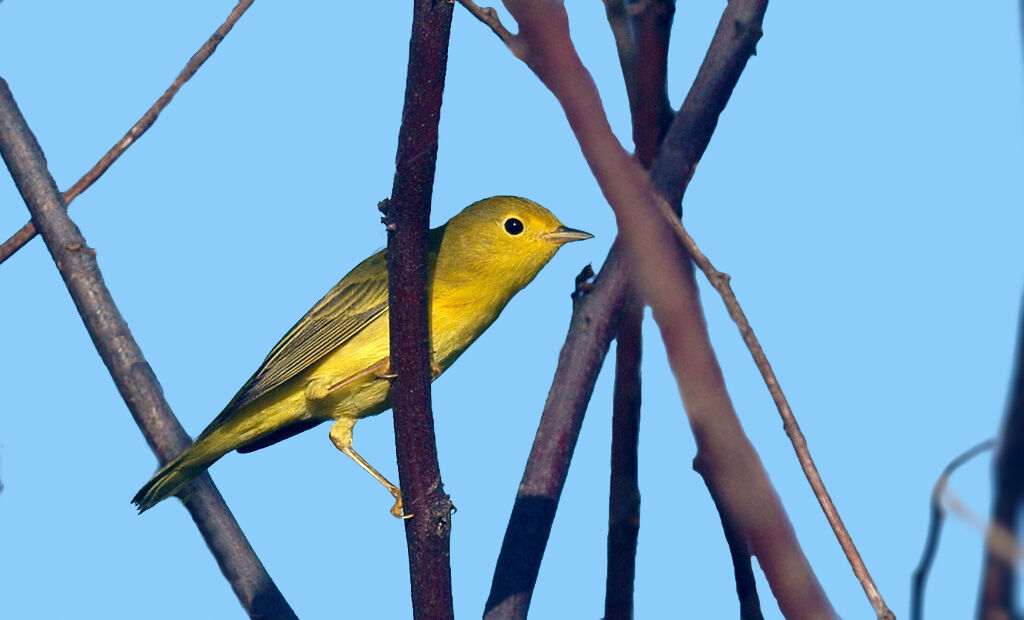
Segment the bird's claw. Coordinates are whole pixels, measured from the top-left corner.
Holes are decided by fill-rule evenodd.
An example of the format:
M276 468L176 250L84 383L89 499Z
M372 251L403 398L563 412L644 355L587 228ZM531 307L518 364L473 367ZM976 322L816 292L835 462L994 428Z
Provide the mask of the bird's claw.
M395 517L403 520L407 520L413 517L413 514L403 514L403 504L400 494L396 499L395 503L390 510L390 513Z

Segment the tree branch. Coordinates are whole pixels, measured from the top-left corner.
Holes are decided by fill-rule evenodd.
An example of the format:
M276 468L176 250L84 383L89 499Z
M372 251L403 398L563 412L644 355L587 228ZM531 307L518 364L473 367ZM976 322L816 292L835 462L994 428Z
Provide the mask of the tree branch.
M636 157L645 168L649 168L658 152L658 148L674 116L667 94L667 60L669 41L675 8L675 0L630 0L627 9L630 26L635 42L635 68L632 72L636 81L634 89L635 97L630 97L630 105Z
M414 618L453 618L450 559L451 502L443 490L437 458L431 403L430 337L428 327L427 270L429 217L437 151L438 129L444 84L453 5L443 1L415 0L406 87L396 160L396 171L391 199L384 204L388 243L391 371L397 375L391 387L399 476L406 512L414 516L405 522Z
M605 619L632 619L636 556L640 520L640 493L638 479L638 451L641 396L642 327L643 307L630 293L630 300L618 329L613 404L608 542L605 601ZM653 3L631 4L628 12L622 0L605 0L606 14L614 37L629 101L636 155L648 169L673 115L668 106L666 87L667 56L674 0L659 0ZM665 115L650 113L660 107L669 110ZM668 19L651 19L655 13Z
M562 481L539 501L520 490L499 556L487 605L487 617L525 617L568 467L568 461L557 461L552 454L571 457L593 385L618 324L628 291L621 245L618 241L611 249L589 293L574 305L574 311L521 487L535 488L542 485L541 479ZM693 171L708 145L713 129L753 49L751 39L755 33L748 27L740 35L720 25L685 101L673 120L652 167L651 182L665 197L672 196L677 212ZM759 24L766 8L766 0L733 1L727 6L720 23L740 19ZM507 30L488 24L507 45L515 43ZM483 10L470 0L459 1L478 18ZM535 504L534 510L526 510L526 504ZM541 455L549 456L541 463Z
M223 39L253 2L253 0L240 0L226 19L192 57L170 86L146 112L106 154L70 188L63 194L64 204L68 205L102 176L113 163L143 134L153 125L162 111L170 102L184 83L188 81L214 52ZM34 223L30 221L0 245L0 264L6 260L37 235L37 231Z
M721 296L733 320L736 324L774 400L802 468L838 540L878 617L884 620L896 618L883 600L827 491L811 456L805 439L771 366L730 286L730 276L715 269L677 218L673 215L667 203L660 201L655 204L683 247ZM675 303L670 295L661 295L659 306L666 310L671 310L670 303ZM771 582L765 560L754 545L754 551ZM675 328L667 322L662 326L663 336ZM650 275L656 257L643 268ZM656 295L658 289L644 288ZM686 368L689 366L673 364L674 368Z
M605 604L604 620L630 620L633 616L633 600L637 545L640 522L640 491L638 483L638 447L641 404L641 374L643 305L632 299L622 318L616 337L616 359L613 401L608 540Z
M1024 308L1022 306L1012 389L999 439L999 444L994 467L995 489L991 518L993 526L1005 529L1012 536L1016 535L1021 506L1024 501ZM979 619L984 620L1006 620L1016 617L1014 597L1016 569L987 546L985 555L979 602Z
M806 445L755 338L722 278L715 278L709 265L663 200L655 195L638 165L630 159L612 133L592 79L583 66L569 37L567 16L560 2L534 3L508 0L504 3L518 23L527 63L560 102L584 155L615 215L634 273L661 331L700 450L696 466L705 478L733 495L726 500L730 514L742 515L747 535L785 615L835 615L795 538L791 525L732 409L697 301L697 290L683 252L670 233L675 232L723 296L772 392L811 485L880 619L891 617L843 526L807 453ZM741 35L753 24L759 37L761 25L732 21L726 26ZM658 222L658 211L664 209L674 229L668 232ZM758 519L749 507L755 504L770 517ZM746 486L747 493L735 493ZM762 502L750 501L754 495Z
M958 468L979 454L994 447L996 443L994 439L989 439L974 446L956 457L946 465L933 487L930 500L930 513L926 541L919 564L915 569L912 576L910 614L911 620L923 620L923 605L925 585L937 551L945 515L942 505L942 498L950 477Z
M555 373L503 540L484 614L485 620L526 618L541 562L586 409L600 368L612 338L616 333L626 295L627 280L624 266L616 266L622 257L617 244L613 244L605 265L591 287L584 276L578 279L569 331L561 351Z
M5 81L0 78L0 152L60 272L90 335L121 395L161 464L166 463L192 443L164 399L161 388L104 283L92 250L66 212L66 206L46 165L45 156L23 118ZM208 475L203 473L190 487L185 505L242 605L252 618L296 618L294 614L256 555Z

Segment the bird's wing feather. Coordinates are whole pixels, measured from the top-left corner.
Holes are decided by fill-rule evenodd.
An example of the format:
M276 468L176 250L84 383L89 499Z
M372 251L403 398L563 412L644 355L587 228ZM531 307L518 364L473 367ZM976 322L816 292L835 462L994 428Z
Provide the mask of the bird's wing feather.
M388 290L385 252L380 251L364 261L350 272L317 303L281 340L270 352L258 370L241 389L214 422L218 422L240 408L293 378L345 343L369 324L384 315L388 306Z

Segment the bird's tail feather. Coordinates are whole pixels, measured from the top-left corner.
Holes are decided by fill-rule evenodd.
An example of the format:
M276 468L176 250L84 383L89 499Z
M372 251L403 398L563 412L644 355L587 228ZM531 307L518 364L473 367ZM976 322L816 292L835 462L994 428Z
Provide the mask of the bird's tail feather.
M137 506L140 514L162 500L180 493L186 485L201 474L230 449L220 449L214 446L212 442L201 439L181 454L161 468L138 492L131 501Z

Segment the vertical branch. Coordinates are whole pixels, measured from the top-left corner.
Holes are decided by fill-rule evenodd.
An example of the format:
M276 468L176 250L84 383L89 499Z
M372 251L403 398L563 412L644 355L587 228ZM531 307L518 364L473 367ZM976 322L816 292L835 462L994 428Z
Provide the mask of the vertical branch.
M452 618L454 614L451 587L450 550L451 504L442 486L437 458L431 403L430 339L428 326L427 267L429 217L437 151L438 132L453 6L445 1L415 0L405 96L396 160L396 171L391 198L382 205L388 232L388 247L391 371L397 375L391 387L399 475L406 513L414 516L405 522L414 618Z
M23 118L6 83L0 78L0 152L61 274L96 348L133 416L160 462L164 464L186 448L191 442L165 400L161 388L104 283L95 258L95 251L88 247L79 230L66 214L66 206L46 165L45 156ZM190 487L190 496L185 505L222 570L250 617L296 618L293 612L257 557L209 476L203 473Z
M613 402L607 567L604 620L630 620L633 616L633 599L637 545L640 522L640 492L638 482L638 446L641 403L641 386L642 330L643 306L632 300L623 315L616 337L616 358Z
M624 266L616 266L622 255L614 243L609 257L589 292L585 278L579 278L568 335L560 353L556 370L503 540L484 614L486 620L526 618L541 562L570 463L596 379L612 338L617 330L627 285Z
M629 0L627 11L635 42L635 87L631 90L636 94L630 100L634 144L636 148L636 156L645 168L649 168L658 152L658 148L673 118L673 114L667 94L667 58L671 28L675 11L675 0Z
M994 466L995 490L992 512L992 528L1004 528L1013 535L1017 532L1021 506L1024 501L1024 308L1022 306L1012 389L1000 437ZM1014 597L1016 570L1007 560L994 553L990 544L986 546L979 604L979 619L984 620L1002 620L1014 617Z
M638 449L640 421L643 305L631 294L617 334L617 339L612 428L611 467L609 490L609 520L605 603L605 619L632 618L637 545L640 521L640 493L638 479ZM615 40L630 107L636 156L645 168L649 168L673 116L667 97L667 55L675 0L661 0L639 4L632 2L628 11L622 0L605 0L607 18Z
M101 177L118 158L140 137L153 125L162 111L170 102L179 90L198 70L213 53L230 30L252 4L254 0L240 0L226 19L190 59L184 68L161 96L111 149L70 188L62 194L66 206ZM30 221L0 245L0 263L6 260L38 234L34 223Z

